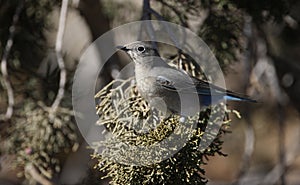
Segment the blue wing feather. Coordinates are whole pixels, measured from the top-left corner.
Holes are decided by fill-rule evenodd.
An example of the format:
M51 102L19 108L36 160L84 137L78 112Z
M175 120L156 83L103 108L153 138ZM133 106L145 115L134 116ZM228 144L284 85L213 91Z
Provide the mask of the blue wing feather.
M215 99L220 99L224 98L225 100L236 101L243 101L256 102L256 101L237 93L230 91L224 89L215 85L209 83L205 81L198 79L194 77L191 77L193 83L187 82L185 82L184 86L181 84L176 86L176 82L172 81L166 77L164 76L158 76L156 82L160 85L168 90L175 91L182 93L197 93L199 96L201 102L205 105L209 105L211 102L211 96L215 96L217 98Z

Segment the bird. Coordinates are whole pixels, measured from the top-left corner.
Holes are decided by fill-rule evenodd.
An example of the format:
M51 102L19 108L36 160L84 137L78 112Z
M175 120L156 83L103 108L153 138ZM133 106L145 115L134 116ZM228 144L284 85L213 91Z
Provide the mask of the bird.
M137 42L130 43L123 46L118 46L116 48L126 52L135 65L135 77L137 90L145 100L149 103L151 107L155 108L163 112L167 115L174 114L179 114L182 116L191 116L211 105L213 105L223 100L254 102L256 101L240 94L227 90L208 82L189 75L184 71L171 66L162 58L160 56L158 51L150 41L135 41Z

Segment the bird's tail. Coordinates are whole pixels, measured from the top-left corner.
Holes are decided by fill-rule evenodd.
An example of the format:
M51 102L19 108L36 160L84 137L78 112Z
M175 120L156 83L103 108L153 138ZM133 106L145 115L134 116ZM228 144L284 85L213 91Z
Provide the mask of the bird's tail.
M225 96L224 97L224 98L227 102L227 100L232 101L243 101L252 102L256 103L257 101L252 99L248 97L240 96L242 95L237 95L236 93L230 92Z

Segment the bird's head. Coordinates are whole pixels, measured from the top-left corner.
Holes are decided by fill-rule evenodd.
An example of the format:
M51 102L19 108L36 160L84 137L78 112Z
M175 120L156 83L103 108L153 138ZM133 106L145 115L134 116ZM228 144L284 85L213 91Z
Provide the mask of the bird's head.
M134 62L138 62L144 60L146 57L159 56L158 51L152 46L151 42L143 42L139 41L137 42L131 43L124 46L117 46L117 48L122 50L126 52Z

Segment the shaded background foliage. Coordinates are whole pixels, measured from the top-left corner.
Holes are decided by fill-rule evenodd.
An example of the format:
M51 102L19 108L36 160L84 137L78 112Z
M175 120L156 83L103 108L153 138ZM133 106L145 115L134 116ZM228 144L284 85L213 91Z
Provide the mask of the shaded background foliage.
M13 88L15 102L13 116L9 119L5 119L4 115L8 106L7 101L7 93L2 72L0 76L0 109L1 113L0 130L0 184L35 184L39 177L45 177L44 183L61 184L106 184L108 180L102 180L98 177L106 175L91 169L96 161L91 161L85 143L79 136L71 111L71 88L73 74L80 55L88 44L113 27L129 22L141 19L154 19L171 21L190 28L200 36L209 45L227 75L227 84L231 89L246 93L259 101L258 105L230 104L230 107L240 110L243 119L239 120L232 118L231 134L225 134L223 148L228 157L213 157L205 167L206 175L211 184L226 184L239 183L252 184L256 183L275 184L298 184L300 180L297 175L300 169L299 158L299 126L300 94L299 38L300 3L295 0L270 0L264 1L254 0L208 0L168 1L164 0L150 1L130 1L88 0L70 1L62 50L67 72L66 92L56 116L56 121L49 120L50 107L57 94L60 77L54 49L60 7L61 1L38 0L16 1L0 0L0 55L3 60L5 48L10 34L9 30L17 7L23 2L23 6L16 25L12 48L8 56L8 76ZM114 74L126 64L120 55L115 55L99 76L99 89L114 78ZM49 134L49 140L39 141L39 135ZM46 147L53 137L52 147Z

